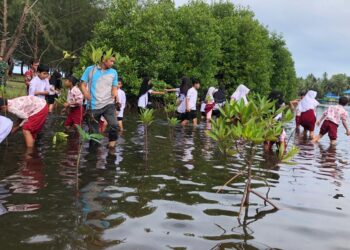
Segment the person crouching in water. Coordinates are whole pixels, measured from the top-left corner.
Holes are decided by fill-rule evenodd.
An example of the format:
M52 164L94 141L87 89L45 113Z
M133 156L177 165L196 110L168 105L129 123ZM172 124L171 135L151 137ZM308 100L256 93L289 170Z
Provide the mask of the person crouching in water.
M275 101L275 111L276 111L285 105L283 100L283 96L282 92L274 90L275 91L271 91L268 97L268 100L271 102ZM286 133L284 129L285 128L282 128L282 132L277 141L276 142L277 147L279 150L282 146L283 147L285 151L286 147ZM264 144L264 149L267 150L272 151L272 148L275 142L273 141L265 141ZM274 117L274 120L278 122L279 121L283 118L283 113L281 113Z
M68 90L67 97L67 101L64 105L64 109L62 110L63 112L67 110L69 111L68 115L64 124L67 130L71 129L72 127L77 125L82 126L83 114L84 114L83 101L84 97L81 91L77 85L79 81L78 79L73 76L68 76L70 77L67 77L64 83L65 86Z
M300 102L298 106L298 108L300 112L300 124L304 129L304 136L307 136L307 132L310 131L310 136L312 140L314 136L314 130L316 122L316 109L319 104L319 102L315 99L317 95L317 91L309 90L305 96Z
M350 131L346 121L347 119L348 113L344 108L344 106L346 106L348 102L348 98L346 97L340 97L338 105L333 105L328 108L323 114L319 121L317 122L317 126L320 126L321 122L323 121L320 131L319 135L316 136L313 140L314 143L318 142L327 132L333 146L336 144L337 136L337 130L340 122L341 120L343 125L346 130L346 135L350 136Z
M34 147L34 144L38 134L44 126L49 111L48 106L45 99L39 97L33 96L24 96L8 100L0 98L0 106L3 111L7 111L17 116L20 120L19 124L14 126L11 133L15 133L21 126L26 146L30 148Z

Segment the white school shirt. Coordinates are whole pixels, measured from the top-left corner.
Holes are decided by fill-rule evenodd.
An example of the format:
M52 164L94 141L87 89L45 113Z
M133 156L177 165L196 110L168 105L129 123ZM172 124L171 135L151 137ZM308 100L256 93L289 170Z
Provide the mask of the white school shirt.
M126 97L125 93L122 89L118 89L118 96L119 102L121 105L120 110L117 117L122 118L124 114L124 110L126 105Z
M193 87L188 90L186 98L189 100L189 109L192 110L196 110L196 106L198 94L197 90Z
M148 93L150 93L150 95L153 91L151 88L150 90L141 96L139 97L138 102L138 107L142 108L146 108L148 103Z
M30 81L29 92L28 96L34 96L38 97L42 99L45 99L45 95L35 95L35 92L40 91L38 92L50 91L50 86L49 81L47 78L43 80L42 80L37 76L36 76Z
M180 94L179 98L177 99L181 102L180 103L177 108L177 112L180 113L185 113L186 111L186 96L184 94Z
M13 122L9 119L3 116L0 116L0 143L8 136L11 131L13 126Z

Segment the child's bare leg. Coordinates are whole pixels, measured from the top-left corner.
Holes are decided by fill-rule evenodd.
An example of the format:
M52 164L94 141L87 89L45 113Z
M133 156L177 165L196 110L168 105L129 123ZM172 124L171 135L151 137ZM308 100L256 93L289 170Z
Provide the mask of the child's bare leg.
M32 135L30 131L28 130L23 129L23 133L25 142L27 147L30 148L34 147L34 144L35 140Z
M312 139L313 144L314 143L320 142L319 141L322 137L322 135L320 134L316 136Z
M193 125L196 126L198 125L197 120L197 118L194 118L193 121Z
M120 131L123 131L123 122L122 121L118 121L118 124Z
M336 142L338 141L334 140L331 140L331 145L336 145Z
M52 113L53 111L54 106L55 105L51 104L49 106L49 112Z
M310 131L310 138L313 139L315 137L314 132L315 131Z
M182 126L184 126L188 124L188 120L183 120L181 123Z
M308 132L305 128L303 132L304 137L307 137Z

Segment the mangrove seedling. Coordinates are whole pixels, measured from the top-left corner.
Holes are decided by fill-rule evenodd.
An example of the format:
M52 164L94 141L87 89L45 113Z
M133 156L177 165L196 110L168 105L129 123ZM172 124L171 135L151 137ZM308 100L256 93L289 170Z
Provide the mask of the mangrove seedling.
M262 199L276 209L279 209L272 201L252 189L251 183L254 177L252 169L256 160L255 154L262 143L268 141L276 143L283 130L283 126L287 123L292 120L293 116L290 110L285 107L274 109L275 104L267 99L257 96L251 99L246 106L243 101L239 102L232 101L226 103L224 107L220 110L222 118L218 118L216 121L212 121L212 127L211 131L207 131L207 135L217 142L219 150L226 156L233 156L238 155L244 162L246 166L239 171L229 180L223 185L226 186L233 182L236 178L241 177L245 179L245 186L240 206L239 217L241 213L244 205L248 210L249 202L249 198L251 193ZM281 146L279 150L280 161L288 163L297 152L298 154L298 149L294 147L287 153L284 152L284 147ZM276 116L283 113L283 118L279 120L275 119ZM222 188L217 191L220 192Z
M67 140L68 134L67 134L63 132L56 132L53 138L53 145L56 145L56 142L66 142Z
M144 127L144 131L145 147L146 157L147 159L148 147L148 127L153 123L154 119L154 110L152 109L146 109L142 111L141 111L140 115L140 119Z

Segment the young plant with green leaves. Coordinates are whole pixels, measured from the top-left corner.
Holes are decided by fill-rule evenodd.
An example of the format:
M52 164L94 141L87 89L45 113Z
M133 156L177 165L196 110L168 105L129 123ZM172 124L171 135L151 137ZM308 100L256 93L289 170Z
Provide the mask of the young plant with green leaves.
M256 161L255 156L258 148L263 143L267 141L278 142L280 135L282 134L284 125L293 119L293 115L287 107L275 108L275 103L268 100L264 97L258 95L251 99L246 106L243 101L239 102L232 101L225 104L221 110L221 117L212 122L212 129L207 131L207 135L217 142L219 150L226 156L238 156L245 161L245 166L239 172L223 185L226 186L233 182L236 178L241 177L245 178L245 185L239 213L240 216L244 205L248 210L249 202L249 198L251 193L262 199L278 210L278 207L267 198L252 189L251 184L253 178L261 178L253 176L252 169ZM287 154L284 150L284 146L280 146L278 155L281 162L289 163L293 156L298 153L298 149L293 146ZM279 114L283 114L282 119L275 119Z
M141 111L140 115L140 119L144 127L144 131L145 147L146 156L147 158L148 148L148 128L153 122L155 117L154 116L154 110L152 109L146 109L142 111Z

